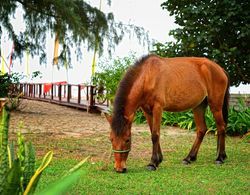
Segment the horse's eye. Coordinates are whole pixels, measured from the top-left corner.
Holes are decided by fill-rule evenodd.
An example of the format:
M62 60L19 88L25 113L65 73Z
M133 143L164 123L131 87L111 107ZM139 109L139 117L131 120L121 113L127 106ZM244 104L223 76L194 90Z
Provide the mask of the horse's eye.
M128 139L124 142L126 142L126 144L130 142L130 139Z

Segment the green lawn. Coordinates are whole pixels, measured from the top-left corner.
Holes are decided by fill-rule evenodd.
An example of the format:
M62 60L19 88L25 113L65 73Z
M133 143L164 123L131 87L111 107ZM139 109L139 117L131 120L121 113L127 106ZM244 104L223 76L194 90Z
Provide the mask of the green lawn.
M111 194L115 193L124 194L191 194L250 194L250 156L249 143L245 142L241 139L236 137L227 137L226 142L226 146L228 158L222 166L214 164L216 147L216 137L213 135L206 136L199 152L197 161L190 165L186 166L181 163L182 160L188 152L194 139L194 134L167 135L163 133L161 138L164 160L157 171L153 172L147 171L145 166L149 161L151 153L151 146L150 137L147 132L138 132L133 137L132 153L129 156L128 165L128 172L125 174L118 174L113 171L113 164L111 161L106 168L104 161L108 161L108 152L101 156L105 156L98 159L99 151L95 154L95 150L101 150L101 154L108 150L110 145L104 134L98 139L84 138L80 138L83 140L90 139L80 147L88 145L89 151L83 154L82 159L93 152L94 156L93 159L86 163L82 169L82 176L70 189L69 194ZM43 174L37 190L40 191L44 189L55 180L60 178L65 172L81 160L67 154L66 150L60 155L56 155L52 162ZM56 144L59 148L61 143L72 152L73 149L83 142L78 138L60 139ZM49 149L45 145L44 149ZM44 147L40 144L40 148Z

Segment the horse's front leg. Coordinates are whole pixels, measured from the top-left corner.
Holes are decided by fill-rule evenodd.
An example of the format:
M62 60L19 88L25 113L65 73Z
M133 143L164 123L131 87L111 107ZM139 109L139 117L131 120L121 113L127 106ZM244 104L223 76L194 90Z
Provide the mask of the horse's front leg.
M145 116L150 127L152 143L153 144L151 161L150 162L147 167L150 170L156 170L160 163L162 162L163 158L163 157L160 145L160 127L162 115L162 108L159 106L154 106L152 113L147 113L144 111Z

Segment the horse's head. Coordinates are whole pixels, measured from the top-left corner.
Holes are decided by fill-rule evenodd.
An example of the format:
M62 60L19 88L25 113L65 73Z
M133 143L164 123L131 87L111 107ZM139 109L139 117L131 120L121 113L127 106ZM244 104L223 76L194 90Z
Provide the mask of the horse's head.
M114 167L117 173L125 173L127 170L126 165L126 161L131 148L131 123L132 122L128 123L124 126L125 129L119 134L118 134L112 129L111 128L110 136L110 140L112 144L112 150L114 154L114 156L115 162ZM112 124L112 117L110 116L106 116L106 117L110 124Z

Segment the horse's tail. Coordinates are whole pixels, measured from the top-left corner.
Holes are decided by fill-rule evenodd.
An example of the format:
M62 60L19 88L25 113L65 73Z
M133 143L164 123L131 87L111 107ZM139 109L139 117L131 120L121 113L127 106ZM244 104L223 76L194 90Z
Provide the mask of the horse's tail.
M222 107L223 117L224 121L227 126L228 120L228 116L229 100L230 94L229 92L230 82L228 74L225 72L227 76L228 80L226 91L224 96L223 109Z

